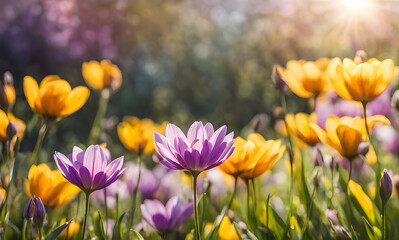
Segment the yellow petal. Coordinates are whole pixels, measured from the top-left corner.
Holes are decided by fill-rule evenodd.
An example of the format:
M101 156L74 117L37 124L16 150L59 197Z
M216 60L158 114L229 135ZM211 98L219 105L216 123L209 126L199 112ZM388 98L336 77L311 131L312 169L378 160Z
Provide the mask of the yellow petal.
M42 80L40 84L40 88L41 88L46 84L52 81L58 80L62 79L57 75L49 75L47 76Z
M220 239L223 240L238 240L239 238L237 234L236 230L234 226L230 221L230 219L226 216L224 216L219 228L218 233Z
M338 95L343 98L347 100L352 100L352 98L347 89L345 83L345 79L347 78L347 74L344 70L340 59L338 58L334 58L330 63L327 69L328 74L330 81L331 84Z
M39 89L39 95L36 101L36 107L40 114L47 116L56 117L60 116L60 114L64 108L65 102L71 90L71 88L68 82L64 80L52 80L47 83Z
M95 61L91 61L87 62L82 63L82 74L85 81L88 86L95 90L102 89L104 86L104 72L99 62Z
M345 125L339 125L336 130L337 136L340 142L341 148L341 150L340 154L344 157L348 158L350 161L354 157L358 155L358 149L359 145L362 141L362 133L357 130Z
M9 120L6 113L2 110L0 110L0 141L3 142L7 141L7 135L6 131L9 124Z
M36 111L35 102L38 96L39 92L39 88L37 83L36 80L29 76L25 76L27 77L24 77L24 92L29 105L33 111Z
M376 97L380 95L389 85L393 77L394 71L394 62L390 59L385 59L380 65L377 71L376 79L378 83L375 89L375 93Z
M64 116L69 115L79 110L86 102L90 94L90 92L88 88L83 86L78 86L71 91L65 101L65 106L61 113L61 116Z
M368 218L371 223L371 224L375 224L375 219L374 208L372 203L370 199L364 192L361 186L352 180L351 179L348 185L350 191L356 199L362 209Z

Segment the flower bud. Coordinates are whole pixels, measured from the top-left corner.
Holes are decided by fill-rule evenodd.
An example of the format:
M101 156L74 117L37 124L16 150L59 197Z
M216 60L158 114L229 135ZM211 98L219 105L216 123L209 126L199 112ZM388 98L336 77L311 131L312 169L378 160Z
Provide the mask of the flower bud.
M7 71L7 72L4 73L4 78L3 76L4 80L4 85L14 85L13 77L11 73Z
M350 235L342 226L338 225L334 225L335 233L335 239L340 240L344 240L351 239Z
M282 92L285 92L287 88L287 84L286 81L283 76L282 71L283 71L282 67L278 65L274 65L273 67L272 76L271 74L272 81L274 85L274 87L278 90Z
M312 150L313 161L314 160L316 166L320 166L324 165L324 158L322 153L319 148L315 147Z
M285 111L281 106L280 108L279 106L275 108L273 112L275 117L277 118L275 119L284 119L285 117Z
M392 107L396 109L398 112L399 110L399 90L396 90L393 95L391 99L391 103Z
M364 156L369 152L369 148L370 146L369 142L361 142L358 147L358 154L362 156Z
M23 215L25 219L29 220L32 219L36 206L35 205L34 198L36 197L32 197L27 204L24 209Z
M40 196L39 198L35 197L34 198L34 202L36 207L33 216L33 221L37 226L41 226L44 224L45 218L46 213L45 208L42 202Z
M354 62L358 64L363 63L367 61L367 53L363 50L357 50L354 58Z
M381 179L380 186L380 196L383 204L385 205L391 197L393 188L392 181L386 169L385 168L383 175Z
M6 132L6 133L8 140L11 140L17 133L17 131L15 125L10 122L9 123L7 127Z
M263 113L255 115L251 121L251 127L253 130L253 131L258 133L263 131L267 126L270 120L267 114Z

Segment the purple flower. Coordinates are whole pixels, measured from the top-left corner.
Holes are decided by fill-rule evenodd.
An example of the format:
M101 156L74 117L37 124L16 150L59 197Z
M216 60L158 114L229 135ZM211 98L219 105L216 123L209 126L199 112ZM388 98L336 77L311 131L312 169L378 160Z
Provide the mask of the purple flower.
M234 150L233 142L234 144L233 132L232 132L226 136L227 127L223 126L215 131L211 123L207 123L204 127L202 122L196 121L190 127L186 136L176 125L168 124L166 128L166 137L158 133L154 133L154 141L158 151L163 159L159 162L167 168L178 170L187 170L191 172L201 172L218 166L224 162L232 153Z
M160 180L158 177L162 177L160 175L156 176L153 171L151 171L146 168L142 166L141 169L141 177L139 185L139 189L142 195L143 200L144 199L151 198L155 194L158 189ZM125 173L124 181L126 182L127 188L130 194L133 195L134 192L137 185L138 174L139 170L138 166L134 163L130 162L126 164L127 169Z
M142 214L145 221L154 228L160 232L165 233L171 232L175 230L189 218L192 214L194 209L192 202L186 205L184 204L182 199L176 196L169 199L165 206L158 200L145 200L141 207Z
M72 153L67 157L61 153L57 152L54 155L55 161L61 173L68 181L82 189L84 192L89 193L107 187L118 179L123 175L125 168L122 170L123 160L123 156L111 161L111 157L108 151L97 145L91 145L84 151L78 147L74 146Z
M114 183L107 187L106 186L107 202L107 207L111 209L113 209L116 205L116 194L118 194L119 201L120 200L127 198L129 195L128 189L126 183L118 179ZM104 192L102 191L97 191L92 194L92 196L95 200L97 202L102 206L106 205L105 204L104 197Z

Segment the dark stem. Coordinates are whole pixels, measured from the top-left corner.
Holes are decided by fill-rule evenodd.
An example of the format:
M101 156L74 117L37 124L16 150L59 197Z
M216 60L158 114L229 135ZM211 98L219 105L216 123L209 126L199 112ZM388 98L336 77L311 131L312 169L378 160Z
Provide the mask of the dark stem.
M385 213L386 215L385 211L386 213L385 208L386 210L386 204L383 204L382 207L382 240L385 240L386 236L385 231L386 233L386 219L385 221L386 216Z
M233 193L232 194L230 200L228 204L228 209L227 207L228 211L230 209L236 193L238 178L239 177L235 176L234 185Z
M251 218L250 203L250 184L248 179L245 180L245 181L247 188L247 210L248 224L251 225L250 222L251 224Z
M138 157L138 161L139 171L137 180L136 187L134 190L133 202L132 207L131 213L129 226L133 226L134 215L136 207L137 198L138 192L141 176L141 156L139 153Z
M38 226L38 239L41 240L42 240L42 226Z

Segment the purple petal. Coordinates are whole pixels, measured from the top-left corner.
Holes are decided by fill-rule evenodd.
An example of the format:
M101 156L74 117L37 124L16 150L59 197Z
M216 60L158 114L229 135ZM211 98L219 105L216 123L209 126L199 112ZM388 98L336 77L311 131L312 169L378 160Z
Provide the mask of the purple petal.
M212 124L209 122L205 125L205 130L207 137L205 138L210 139L214 133L214 129Z
M169 222L167 218L164 215L160 214L154 214L152 217L152 219L156 229L161 232L165 232L169 230Z
M58 168L63 176L66 178L66 177L68 174L67 161L65 155L64 155L60 153L56 152L54 155L54 159ZM69 159L68 160L69 162Z
M212 136L209 141L211 142L213 146L216 146L220 144L224 139L226 135L227 129L226 125L220 127Z
M202 141L204 138L204 136L203 123L199 121L195 121L190 127L187 134L187 138L189 145L192 145L194 141L199 140L202 142Z
M78 147L76 145L73 149L72 154L72 158L73 162L79 162L83 164L84 155L84 151Z
M183 210L182 212L181 210L180 216L176 216L174 217L178 220L173 224L176 225L172 228L175 229L177 228L183 223L193 214L194 210L194 205L192 201L191 203L187 204Z
M152 216L147 209L147 205L145 204L141 204L140 209L141 207L142 216L147 223L155 228L154 223L152 219Z
M67 180L73 184L77 186L83 190L84 190L84 187L82 182L81 177L74 167L70 167L72 166L68 167L68 175L66 177Z
M181 129L176 126L176 125L168 123L166 129L166 138L169 146L173 146L174 140L176 138L180 138L187 142L187 139L183 132L182 133Z
M103 183L107 180L107 175L103 172L99 172L94 176L93 180L92 187L96 189L100 189L100 186L104 184Z
M92 177L89 170L85 167L84 166L79 169L79 174L81 178L82 183L85 190L90 190L92 187Z
M121 169L123 165L124 157L122 156L114 160L109 164L106 167L105 173L109 176L113 174L118 170L120 170Z

